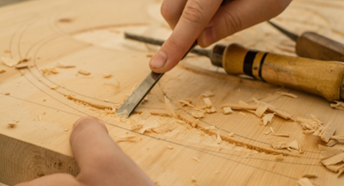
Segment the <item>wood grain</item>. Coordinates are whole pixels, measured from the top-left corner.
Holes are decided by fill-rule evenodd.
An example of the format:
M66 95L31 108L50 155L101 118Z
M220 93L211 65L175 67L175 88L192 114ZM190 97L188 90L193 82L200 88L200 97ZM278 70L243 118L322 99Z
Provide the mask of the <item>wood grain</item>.
M148 96L148 101L138 107L137 113L127 120L117 118L106 109L120 105L134 86L139 84L150 71L148 64L151 55L156 51L157 47L123 39L123 31L164 39L172 32L159 14L160 0L122 1L62 0L58 1L46 0L44 1L31 1L15 5L5 6L0 9L0 57L12 59L30 58L29 64L30 68L19 71L4 65L0 65L6 72L0 74L0 150L0 182L11 185L55 172L66 172L76 175L79 170L73 159L68 141L72 125L78 118L89 115L99 117L108 127L111 137L115 140L124 135L137 135L143 139L135 143L119 142L121 148L159 185L297 185L296 181L305 173L316 173L320 177L310 180L317 185L343 185L344 178L328 171L320 164L320 152L316 146L323 143L318 137L304 134L299 124L291 120L286 120L276 117L266 126L260 125L261 120L249 112L239 111L224 116L221 111L221 105L228 103L238 104L239 99L253 105L253 97L264 101L296 117L309 118L311 113L325 123L333 122L337 126L336 135L344 135L344 116L343 111L331 109L327 101L320 97L306 93L235 76L226 75L224 70L212 66L207 58L190 55L174 69L166 74ZM343 1L307 0L295 0L286 11L273 21L299 34L308 30L318 32L343 43L344 39ZM248 48L289 55L295 55L295 44L266 23L263 23L222 40L222 44L239 43ZM154 115L145 122L150 123L173 120L166 113L164 98L165 94L174 106L179 117L185 124L174 124L172 131L139 133L131 128L133 118L139 118L139 112L148 111ZM178 100L190 98L194 105L204 91L212 91L216 95L210 98L217 112L201 119L197 128L192 128L188 123L194 121L191 109L179 106ZM270 142L280 140L290 142L296 139L302 147L304 154L271 148ZM57 68L58 74L43 75L40 70L54 68L59 62L77 66L69 69ZM288 139L264 134L271 126L275 132L287 132L291 134ZM298 96L297 99L278 95L279 91L292 93ZM216 136L218 129L222 137L223 143L217 144ZM284 154L284 161L275 161L276 154ZM88 77L77 73L82 69L91 73ZM83 102L68 99L65 95L71 95ZM17 123L14 129L8 126L9 121ZM103 74L112 73L112 78L104 78ZM216 130L206 129L210 126L214 126ZM94 105L104 105L95 109ZM193 176L197 181L192 183Z

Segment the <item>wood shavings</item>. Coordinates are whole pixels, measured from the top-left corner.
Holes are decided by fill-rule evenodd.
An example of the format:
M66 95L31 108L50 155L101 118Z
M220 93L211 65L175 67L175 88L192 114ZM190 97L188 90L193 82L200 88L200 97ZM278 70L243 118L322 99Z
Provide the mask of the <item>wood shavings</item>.
M50 89L55 90L59 88L61 86L57 85L53 85L55 86L50 86Z
M306 173L302 175L302 177L309 178L318 178L318 175L313 173Z
M192 157L193 161L194 159L195 161L200 163L200 160L198 158L194 157Z
M274 133L275 133L272 127L270 127L271 132Z
M216 95L212 92L208 91L205 92L200 95L203 96L205 98L207 98L215 96Z
M80 74L87 76L91 74L90 72L82 69L81 69L77 72Z
M191 103L193 102L189 99L185 99L187 100L179 100L178 102L180 103L181 107L184 107L189 106L193 108L194 107Z
M326 159L342 152L340 149L333 148L335 149L330 149L321 151L321 157L319 158L323 159L321 160Z
M298 180L297 183L301 186L314 186L311 181L307 178L302 178Z
M173 150L175 148L172 146L168 146L166 147L170 150Z
M330 139L334 134L336 130L335 126L334 124L330 122L327 126L326 125L322 131L321 131L319 135L323 141L328 142Z
M271 130L269 131L264 132L265 135L267 135L271 133Z
M338 136L334 135L333 137L332 135L330 139L335 140L340 143L344 143L344 136Z
M175 120L176 122L180 124L186 124L186 122L182 120L176 119Z
M282 96L285 96L293 98L298 98L298 96L290 93L282 92L275 92L278 94Z
M221 106L222 108L227 107L229 107L234 110L255 110L259 107L256 105L246 105L230 104L226 104Z
M222 139L220 133L220 131L217 131L217 140L216 138L217 144L221 144L222 143Z
M215 130L217 128L214 126L208 126L204 128L207 130Z
M74 68L77 66L73 65L67 64L60 62L58 63L57 63L56 67L59 68Z
M269 111L274 113L278 116L282 118L287 120L288 119L292 118L292 115L289 114L285 112L274 108L268 107L268 109Z
M15 128L17 124L17 122L8 122L9 129L10 128Z
M300 148L300 147L297 141L295 140L293 140L293 141L287 144L289 148L296 150L299 150Z
M270 113L268 114L267 114L262 118L263 122L264 127L265 126L269 123L271 123L273 116L274 118L274 113Z
M0 74L3 73L7 72L6 71L5 69L0 68Z
M232 111L231 107L223 107L222 110L223 108L223 113L226 115L233 113L233 109Z
M122 142L137 142L141 140L141 137L140 137L136 135L128 135L124 136L121 136L115 140L117 143Z
M44 76L47 75L53 74L57 74L60 72L55 68L44 68L40 70Z
M4 57L1 57L1 60L3 64L9 67L12 67L16 65L21 61L17 59L8 58Z
M205 113L202 111L193 111L192 114L193 117L199 119L204 118L205 117Z
M235 134L232 132L227 135L230 137L234 137Z
M256 109L255 114L259 117L261 118L263 114L267 111L268 107L267 105L263 104L261 105Z
M9 96L11 94L8 92L6 92L5 95Z
M191 182L193 182L193 183L198 181L196 179L193 175L191 178Z
M336 101L335 100L336 103L335 104L331 103L330 106L335 109L342 110L344 110L344 102Z
M285 137L289 138L290 136L290 134L281 132L279 133L275 133L272 135L279 137Z
M276 157L275 155L275 160L278 161L283 161L284 160L283 155L277 155Z
M72 100L78 103L80 103L86 106L90 106L98 109L105 110L112 110L112 107L103 105L101 105L93 103L83 100L76 98L75 95L71 94L67 94L69 95L63 95L66 97L70 100ZM129 111L124 110L127 112Z
M329 141L326 145L330 147L332 147L338 143L338 141L333 139L329 140ZM333 137L332 135L331 139Z
M165 97L165 104L167 112L169 115L170 116L176 118L178 118L175 112L175 110L171 103L170 103L169 99L167 99L166 95Z
M210 99L208 98L204 98L203 100L205 105L206 111L206 112L210 114L211 113L215 113L216 111L216 110L213 105Z
M107 78L107 79L112 77L112 74L108 73L104 74L103 73L103 78Z
M334 165L338 163L343 162L344 158L344 152L341 152L341 153L334 155L321 161L322 164L326 166L330 165Z
M131 126L132 130L139 130L143 128L143 125L138 122L135 123Z
M200 119L196 119L192 122L191 126L194 128L196 128L198 124L199 120Z
M344 168L344 165L342 164L339 164L335 165L331 165L325 166L326 168L327 169L332 172L337 173Z

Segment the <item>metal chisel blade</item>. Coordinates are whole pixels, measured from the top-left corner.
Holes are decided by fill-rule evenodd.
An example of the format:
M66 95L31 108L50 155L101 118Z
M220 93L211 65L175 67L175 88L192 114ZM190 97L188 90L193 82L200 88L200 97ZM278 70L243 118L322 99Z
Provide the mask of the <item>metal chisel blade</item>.
M143 99L149 92L164 74L164 73L159 74L157 73L151 72L145 79L136 89L127 99L123 105L118 109L116 113L121 116L124 117L129 117L130 115L135 109Z

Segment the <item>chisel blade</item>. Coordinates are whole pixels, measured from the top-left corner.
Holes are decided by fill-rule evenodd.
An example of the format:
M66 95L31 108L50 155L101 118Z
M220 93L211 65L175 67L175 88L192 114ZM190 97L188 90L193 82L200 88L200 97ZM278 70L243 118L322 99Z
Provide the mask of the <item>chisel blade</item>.
M136 89L127 99L122 106L118 109L116 113L120 116L123 117L129 117L130 115L141 102L144 98L155 85L164 74L164 73L159 74L157 73L151 72L144 80Z

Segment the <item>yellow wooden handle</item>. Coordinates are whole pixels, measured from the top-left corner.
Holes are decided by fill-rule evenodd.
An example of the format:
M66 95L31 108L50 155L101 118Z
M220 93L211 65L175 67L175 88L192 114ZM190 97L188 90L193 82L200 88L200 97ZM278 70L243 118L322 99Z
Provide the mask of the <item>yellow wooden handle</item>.
M247 49L237 44L232 44L226 48L223 57L222 66L228 74L245 74L253 77L257 79L278 85L294 88L322 96L329 101L344 100L344 63L335 61L323 61L305 58L279 55L265 52L261 52Z

